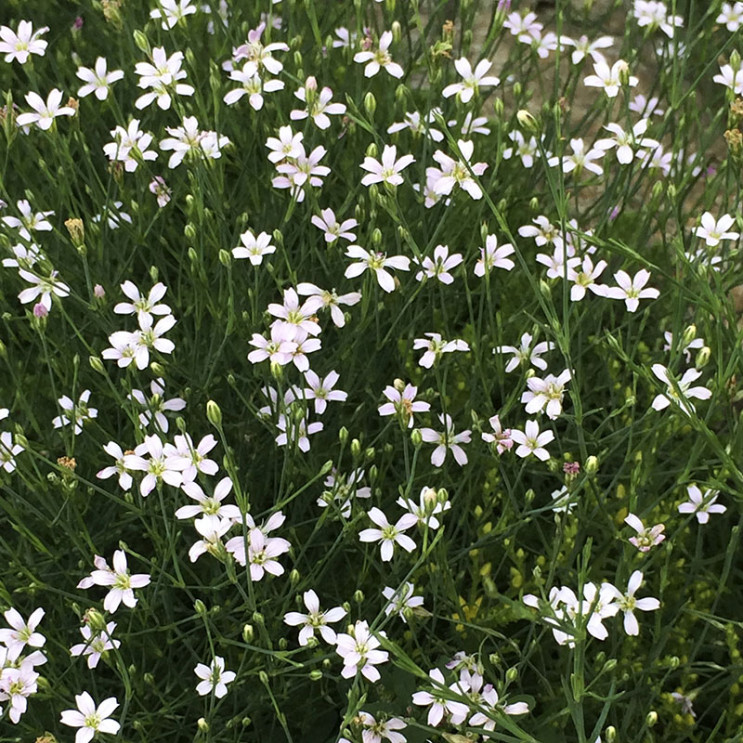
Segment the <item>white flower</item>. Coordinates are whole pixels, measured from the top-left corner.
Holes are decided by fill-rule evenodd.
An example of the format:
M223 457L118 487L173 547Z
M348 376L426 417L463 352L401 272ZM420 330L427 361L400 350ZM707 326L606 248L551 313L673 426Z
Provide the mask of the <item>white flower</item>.
M24 451L24 447L17 443L14 443L13 435L10 431L5 431L0 434L0 468L10 473L16 470L15 456Z
M271 242L272 238L268 233L262 232L256 237L250 229L240 235L241 246L233 247L232 254L235 259L241 259L248 258L253 266L261 265L264 256L272 254L276 251L276 247Z
M303 390L304 398L308 400L314 400L314 409L316 414L320 415L324 413L327 405L327 401L344 401L348 398L345 391L332 389L339 379L339 374L332 370L323 380L313 371L308 369L304 374L305 382L310 386Z
M397 159L396 146L385 145L380 162L371 157L366 157L360 167L369 173L361 179L361 185L368 186L377 183L385 183L395 186L400 185L405 181L399 172L414 162L415 158L410 154L404 155Z
M595 283L607 266L606 261L601 260L594 266L591 256L585 255L581 264L579 259L575 259L575 262L569 260L567 267L567 280L574 282L570 294L571 301L575 302L580 301L585 297L587 289L599 296L605 296L606 290L606 286ZM580 266L580 270L576 269Z
M546 370L548 367L547 363L541 358L541 355L553 349L556 345L552 342L543 342L537 343L532 349L531 346L533 339L532 334L525 333L521 336L519 348L508 345L500 346L493 348L493 353L503 354L508 353L513 354L507 363L505 369L506 373L510 373L524 363L530 364L542 370Z
M126 172L134 172L142 161L153 161L158 158L158 153L148 149L153 140L152 134L139 129L139 119L131 119L126 129L118 126L110 132L114 141L103 145L103 150L109 160L123 162Z
M743 2L736 1L734 4L723 2L720 15L716 19L716 23L725 24L727 29L731 33L736 33L743 23Z
M584 80L584 85L591 87L602 87L609 98L616 97L623 83L622 77L625 76L626 84L630 87L635 87L639 81L637 77L629 75L628 66L626 62L621 59L615 62L610 69L605 60L599 60L593 64L595 74L587 76Z
M336 645L336 632L327 624L338 622L346 616L347 611L341 607L335 607L326 611L321 611L318 596L314 590L309 590L303 593L303 600L308 613L290 612L284 615L283 621L290 626L302 626L298 638L300 646L306 646L317 630L325 642L331 645Z
M414 339L413 350L420 350L424 348L425 352L419 361L419 365L425 368L431 368L435 362L439 360L444 353L457 352L467 352L470 350L469 346L464 340L458 339L447 341L443 340L440 333L424 333L427 338L422 338Z
M443 97L447 98L456 95L462 103L468 103L481 87L493 87L499 85L501 79L486 74L492 65L490 61L484 59L479 62L473 71L470 62L465 58L460 58L453 63L459 75L463 78L463 82L455 83L446 86L442 92Z
M723 513L727 510L725 506L715 503L720 492L708 489L703 492L694 484L687 486L687 492L690 500L679 505L677 510L681 513L694 513L699 524L707 524L710 514Z
M321 211L321 216L313 215L311 219L312 224L323 232L326 243L331 243L340 238L353 242L356 238L356 235L349 231L359 226L356 219L347 219L340 223L336 219L335 215L332 209L325 209Z
M180 507L175 513L176 518L182 519L209 516L214 516L227 519L238 523L241 519L241 512L236 505L222 503L232 490L233 484L229 477L225 477L217 483L212 496L207 496L201 487L194 481L183 484L182 489L189 498L196 501L197 505L188 505Z
M303 296L309 296L311 305L315 308L314 311L321 309L329 309L333 323L338 327L344 327L346 321L340 305L352 306L358 303L361 299L361 295L358 291L340 295L334 291L324 290L309 282L302 282L298 284L296 289L297 293Z
M571 378L570 370L565 369L558 377L550 374L543 379L534 376L526 379L528 390L523 393L520 401L525 404L525 410L527 414L532 414L546 410L548 417L552 420L556 419L562 412L562 403L565 386Z
M88 625L84 625L80 629L84 642L74 645L70 648L70 652L73 657L80 656L87 656L87 662L88 668L92 669L96 668L103 653L120 647L121 642L112 638L112 634L117 626L115 622L107 622L105 629L94 630Z
M42 130L49 130L57 116L74 116L76 112L74 108L67 106L61 106L63 92L55 88L49 92L46 102L36 92L29 92L25 97L27 102L34 112L21 114L17 117L16 122L19 127L35 124Z
M84 423L97 417L98 413L97 409L88 407L88 403L90 396L90 390L84 390L80 395L77 403L65 395L57 401L64 413L54 418L53 423L54 428L60 428L67 425L73 424L74 430L74 434L78 435L82 432Z
M140 62L135 65L135 73L140 76L138 86L143 89L152 89L135 100L135 107L140 110L145 108L156 101L159 108L166 110L170 109L172 102L171 92L179 95L190 96L194 95L194 87L177 81L187 78L187 73L181 69L184 53L179 51L168 57L163 47L156 47L152 52L152 63L146 62Z
M163 443L159 436L155 435L145 436L144 442L136 447L133 454L125 454L124 459L124 466L129 470L147 472L140 484L140 492L143 497L147 497L157 484L163 481L174 487L180 487L183 480L182 472L191 464L189 460L177 451L173 445ZM144 457L149 454L149 458Z
M502 455L506 451L510 451L513 445L513 441L511 437L511 429L503 429L500 419L498 415L493 415L488 421L494 433L485 432L481 432L481 438L488 443L494 444L498 455Z
M417 387L408 384L401 390L395 386L387 386L383 392L388 402L379 407L378 411L380 416L398 415L402 425L412 429L414 422L414 413L419 412L426 412L430 410L430 404L423 401L414 401L417 394Z
M389 524L386 516L379 508L373 507L368 514L370 520L380 528L363 529L358 535L361 542L380 542L381 561L390 561L393 556L395 543L408 552L412 552L416 546L414 540L402 533L417 523L417 518L412 514L408 513L400 517L394 525Z
M184 19L188 15L193 14L197 12L197 8L191 4L191 0L157 0L159 6L150 12L150 18L157 19L162 19L161 26L163 30L170 30L174 28L180 20Z
M603 174L603 168L594 161L603 157L605 153L601 150L593 147L588 151L585 150L585 145L582 138L570 139L570 145L573 152L569 155L562 154L562 157L554 156L548 160L548 166L553 167L561 164L563 172L567 174L574 171L578 176L584 168L598 175Z
M209 694L213 691L216 698L223 698L228 692L227 685L236 679L236 673L232 671L225 671L225 663L223 658L216 655L209 666L200 663L195 667L194 672L201 681L196 688L197 693L202 696Z
M329 128L331 123L328 115L341 115L346 113L346 104L338 103L331 103L333 93L329 87L323 87L318 94L317 89L317 81L312 75L306 79L305 85L297 90L294 95L306 105L306 110L291 110L290 115L290 120L302 120L311 117L315 125L322 130Z
M659 142L653 139L643 137L649 123L649 119L642 119L633 126L631 131L627 132L618 124L610 123L604 126L614 137L597 140L594 144L594 148L605 151L616 147L616 156L619 163L623 165L630 164L635 156L635 149L639 147L655 148L659 146Z
M101 101L107 99L111 84L124 78L124 72L120 70L107 71L107 60L103 57L97 57L94 69L87 68L82 66L77 69L76 76L85 83L78 91L78 96L82 98L94 93L97 99Z
M590 42L587 36L583 35L577 40L564 36L561 38L561 42L565 45L574 47L575 50L571 53L571 60L574 65L580 64L586 56L590 56L593 62L597 62L604 59L603 54L597 50L609 48L614 45L614 39L609 36L600 37Z
M45 26L34 31L31 21L21 20L18 25L17 33L6 26L0 26L0 52L5 54L5 61L9 63L15 60L24 65L28 61L30 54L44 56L48 43L39 37L50 29Z
M384 609L386 616L395 613L401 618L404 623L407 623L406 613L423 605L424 601L423 596L414 596L415 586L410 582L406 582L397 589L386 586L382 591L382 595L388 602Z
M168 315L172 312L170 306L159 303L167 291L167 287L161 282L155 283L146 296L143 295L132 281L128 280L120 285L123 292L130 301L117 303L114 307L114 312L118 314L137 314L140 324L147 318L152 319L151 315Z
M636 618L634 614L634 610L649 611L653 611L660 608L660 601L656 598L648 597L640 599L636 599L634 595L637 590L643 582L643 573L636 569L629 578L627 594L623 594L616 589L616 597L620 611L624 613L624 629L627 635L634 636L639 634L639 626Z
M468 444L471 440L471 430L465 430L456 434L450 414L443 414L438 416L439 420L444 427L444 431L438 432L430 428L419 429L423 442L437 444L431 456L431 463L439 468L445 460L448 451L451 450L455 460L461 466L468 464L468 459L464 449L459 445L463 443Z
M443 720L445 715L449 717L452 725L459 725L463 723L469 713L469 706L465 703L453 700L452 696L466 697L464 690L456 683L446 687L442 672L438 669L433 669L428 673L432 683L431 691L420 691L412 694L412 701L414 705L430 707L427 717L427 725L437 727Z
M352 678L360 672L366 679L373 683L379 680L381 676L375 666L388 661L389 655L387 651L379 650L381 642L370 630L366 621L356 621L351 634L338 634L336 641L336 653L343 658L344 667L341 672L342 677L346 679Z
M650 278L650 273L644 269L640 269L632 279L626 272L621 270L615 273L614 277L617 282L618 286L606 288L604 296L610 298L624 300L628 311L633 313L639 308L639 299L655 299L659 297L660 293L657 289L649 287L644 288Z
M401 730L407 727L406 723L400 718L392 718L382 721L378 721L370 714L361 710L358 714L359 719L364 728L362 731L362 743L382 743L382 739L386 739L390 743L406 743L406 739L404 735L395 731ZM347 739L339 739L338 743L341 743Z
M396 78L402 78L404 73L403 68L392 60L388 50L393 39L393 35L391 31L384 31L380 37L378 47L375 51L367 50L356 53L353 58L355 62L366 65L364 72L365 77L371 77L375 75L379 72L380 68L384 68L390 75Z
M668 386L666 393L657 395L652 402L651 407L655 410L663 410L673 402L677 405L687 414L692 414L695 408L688 398L704 400L708 399L713 395L710 390L702 386L691 387L690 385L702 376L702 372L695 369L687 369L679 381L673 381L667 368L660 364L654 364L651 368L654 375Z
M438 529L441 525L439 521L436 517L436 514L441 514L451 508L451 504L449 500L443 502L439 501L437 491L430 487L424 486L420 492L418 504L413 499L407 499L401 495L397 500L396 503L407 510L416 517L418 524L433 530Z
M472 176L480 177L488 167L486 163L471 163L475 144L471 141L458 140L457 144L462 159L456 160L449 156L441 150L437 150L433 155L433 159L439 164L441 168L426 168L426 178L430 178L433 192L440 196L450 194L456 185L469 194L471 198L478 200L482 198L482 190Z
M7 649L7 660L11 662L16 661L27 646L35 648L39 648L44 646L46 639L42 634L36 631L45 613L44 608L37 608L29 617L28 621L24 621L22 615L13 607L4 612L4 617L10 628L0 629L0 641Z
M84 579L78 584L78 588L88 588L94 585L111 587L104 600L104 609L109 612L114 613L121 603L130 608L134 607L138 600L134 595L133 589L147 586L150 582L150 576L146 574L129 575L126 555L123 550L115 550L113 557L113 570L109 567L104 559L96 556L95 562L97 569L92 572L89 577Z
M408 271L410 262L409 258L402 256L387 257L386 253L378 252L371 252L357 245L350 245L347 249L345 255L350 258L358 259L358 262L353 263L346 268L344 274L345 278L353 278L358 276L368 269L374 272L378 283L385 292L392 292L395 288L395 278L385 269L392 268L397 270Z
M695 229L694 234L698 237L705 239L707 246L714 247L718 245L721 240L737 240L741 235L737 232L732 232L728 231L735 223L735 218L727 214L722 215L719 220L715 220L714 216L709 212L705 212L701 218L701 226Z
M511 438L515 443L519 445L515 452L517 456L524 458L532 454L542 461L547 461L550 457L549 453L544 447L549 443L554 440L554 434L551 430L540 432L538 423L534 420L527 420L524 432L519 430L513 429L511 433Z
M109 697L96 706L95 702L88 692L84 692L75 696L77 710L66 710L61 713L61 723L68 726L79 728L75 737L75 743L89 743L98 732L116 735L119 731L121 725L110 717L119 705L116 697Z

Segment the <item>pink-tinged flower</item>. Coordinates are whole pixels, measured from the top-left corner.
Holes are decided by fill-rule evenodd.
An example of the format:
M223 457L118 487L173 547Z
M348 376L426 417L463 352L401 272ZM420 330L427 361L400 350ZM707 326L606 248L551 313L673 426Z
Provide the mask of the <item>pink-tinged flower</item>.
M462 263L464 259L461 254L457 253L450 255L448 246L444 245L437 245L434 250L433 258L429 257L425 257L420 261L414 257L414 262L419 264L423 270L418 272L415 277L417 281L421 281L434 278L447 285L453 283L454 278L449 271Z
M538 423L534 420L527 420L524 432L514 429L511 433L511 438L515 443L519 445L515 452L517 456L524 458L528 456L533 455L542 461L548 460L550 455L545 446L553 441L555 437L551 430L540 432Z
M246 62L242 69L233 69L230 74L230 79L239 82L241 86L230 91L222 98L227 105L232 105L238 101L244 96L248 95L249 104L256 111L261 110L264 104L263 94L284 90L285 82L276 79L264 80L254 70L253 62Z
M414 401L417 394L417 388L411 384L407 384L401 391L397 386L388 386L384 389L383 394L389 401L378 408L379 416L398 415L402 426L410 428L414 426L414 413L421 412L428 412L430 409L430 404L423 401ZM400 388L403 382L400 382Z
M220 656L215 656L213 660L209 666L200 663L195 667L194 672L201 681L196 688L197 693L201 696L207 695L213 692L215 697L219 699L224 697L228 693L227 685L236 679L236 673L232 671L226 671L224 659Z
M460 443L468 444L471 440L471 430L465 430L456 434L450 414L442 414L438 416L439 420L444 427L444 431L438 432L430 428L419 429L423 442L437 444L431 456L431 463L439 468L443 463L450 449L457 463L461 466L468 464L468 458Z
M113 70L109 72L107 69L107 60L103 57L98 57L96 61L94 69L87 68L82 66L77 69L76 76L85 83L78 91L78 96L82 98L94 93L97 99L101 101L107 99L111 84L124 78L124 72L121 70Z
M462 103L468 103L481 87L494 87L500 84L500 78L486 75L493 63L484 59L479 62L473 71L471 64L466 58L460 58L453 63L458 73L464 81L447 85L442 92L443 97L447 98L456 95Z
M710 390L702 386L691 387L691 384L702 376L702 372L695 369L686 370L680 380L672 380L667 368L660 364L654 364L651 368L654 375L660 380L667 385L667 391L656 396L652 402L651 407L655 410L662 410L666 408L673 402L689 415L694 413L695 409L689 398L704 400L708 399L713 395Z
M433 192L438 195L449 195L456 185L469 194L471 198L478 200L482 198L482 190L471 175L480 177L488 167L486 163L471 163L475 144L471 141L458 140L457 145L462 159L456 160L440 150L435 151L433 158L440 166L440 168L426 168L426 177L431 179Z
M414 541L408 536L402 533L417 523L417 518L412 514L408 513L400 517L394 525L389 524L386 516L379 508L373 507L368 513L370 520L380 528L363 529L358 535L361 542L380 542L381 561L390 561L393 556L395 543L408 552L412 552L416 546Z
M283 575L284 569L276 558L289 551L291 545L286 539L275 537L268 537L260 528L251 528L248 533L248 550L246 556L245 547L245 540L242 535L229 539L225 545L225 549L232 554L238 563L243 566L249 565L249 574L252 581L260 581L266 573L276 576Z
M342 657L344 665L341 673L342 677L347 679L352 678L360 672L367 680L373 683L380 679L381 675L375 666L388 661L389 655L387 651L379 650L381 642L369 629L367 622L358 620L355 624L350 634L338 634L336 641L336 653Z
M490 425L494 433L484 432L481 433L482 440L495 445L496 451L501 456L505 451L509 451L513 445L513 441L511 437L511 429L503 429L498 415L494 415L489 420Z
M637 77L629 75L629 69L627 64L624 60L619 60L613 64L610 68L605 60L599 60L593 64L595 74L587 76L584 80L584 85L591 87L596 87L603 88L605 93L609 98L613 98L617 96L620 89L625 82L630 87L635 87L639 81Z
M66 710L61 713L60 723L72 727L79 728L75 737L75 743L88 743L100 732L114 735L119 732L120 724L111 718L112 713L118 708L119 704L115 697L109 697L96 706L95 702L88 692L75 696L77 710Z
M299 450L305 453L310 450L311 445L308 437L322 431L324 426L322 422L314 422L310 423L307 414L297 419L291 414L286 415L281 414L276 425L277 429L280 433L274 438L278 446L297 446Z
M645 27L650 31L660 28L669 38L673 38L675 27L683 27L683 19L681 16L668 14L666 4L657 0L634 0L633 14L640 27Z
M110 589L104 600L104 609L109 612L114 613L119 607L121 603L130 608L134 607L138 600L134 595L133 589L147 586L150 582L150 576L146 574L140 574L130 575L128 568L126 555L123 550L115 550L113 557L113 569L109 568L105 561L97 556L96 563L97 569L92 572L87 580L85 579L77 586L81 588L88 588L94 585L109 587Z
M55 118L61 116L74 116L76 112L74 108L67 106L61 106L63 92L55 88L49 92L46 102L36 92L29 92L25 97L28 104L34 111L18 115L16 122L19 127L24 127L35 123L41 130L50 130Z
M262 21L255 29L251 29L248 34L248 41L233 50L233 58L235 62L246 59L251 66L254 73L262 73L266 71L273 75L278 75L283 69L283 64L273 56L273 51L289 51L288 45L283 42L275 42L264 45L261 40L262 34L266 27L266 23ZM223 69L231 69L233 62L227 62L223 64Z
M447 341L443 340L439 333L425 333L426 338L422 338L414 339L413 350L426 350L419 361L419 365L424 368L431 368L435 362L439 360L444 353L457 352L467 352L470 350L469 346L464 340L458 339Z
M21 614L13 607L4 612L4 617L10 628L0 629L0 643L4 644L7 649L7 660L12 662L19 658L26 646L36 648L44 647L46 639L42 634L36 631L45 613L44 608L37 608L29 617L28 621L24 620Z
M343 607L335 607L326 611L321 610L318 596L314 590L309 590L303 593L303 601L307 610L307 614L296 612L289 612L284 615L283 622L290 626L301 626L298 639L300 646L307 646L311 637L315 637L315 631L319 632L323 640L330 645L336 645L336 632L327 624L338 622L346 616L347 612Z
M31 53L44 57L48 42L39 38L50 29L45 26L34 31L31 21L21 20L18 25L17 32L6 26L0 26L0 53L5 53L5 62L17 61L21 64L26 64Z
M660 293L657 289L649 287L644 288L650 278L650 273L644 269L640 269L632 279L626 272L621 270L615 273L614 277L618 285L617 287L610 287L605 290L605 296L609 298L624 300L628 311L633 313L639 308L639 299L655 299L659 297Z
M656 598L648 597L640 599L635 598L635 593L641 585L643 581L643 574L640 570L635 570L630 577L626 594L622 594L619 590L615 588L617 601L619 609L624 615L624 619L623 623L626 634L631 636L635 636L639 634L639 626L636 618L634 614L634 610L649 611L654 611L660 609L660 601Z
M412 132L415 137L424 136L430 137L434 142L441 142L444 138L443 133L437 129L431 127L430 124L434 122L436 114L441 115L442 111L438 108L432 108L429 112L427 116L423 117L419 112L406 112L402 122L396 122L388 127L387 133L391 134L408 129Z
M375 50L366 50L356 53L353 58L355 62L366 65L364 72L365 77L374 77L382 67L392 76L396 78L402 78L404 73L403 68L398 64L393 62L388 50L393 39L393 35L391 31L384 31L380 37L379 42L379 47Z
M404 735L395 731L401 730L407 727L406 723L400 718L391 718L384 720L377 720L370 714L364 711L360 711L358 716L361 723L364 728L362 731L362 743L382 743L383 738L392 743L406 743L406 739Z
M290 115L290 120L302 120L310 117L315 125L322 130L329 128L331 123L329 116L346 114L346 106L341 103L331 103L333 92L329 87L323 87L318 94L316 78L309 76L306 80L305 85L297 90L294 95L307 106L304 110L291 110Z
M361 185L368 186L377 183L385 183L395 186L401 185L404 181L400 172L415 161L412 155L403 155L398 161L396 153L396 146L385 145L380 162L371 157L366 157L360 167L369 173L361 179Z
M469 706L465 703L453 700L451 696L458 696L466 699L466 693L457 682L447 687L442 672L438 669L433 669L428 673L431 680L431 690L415 692L412 696L412 702L416 705L430 708L427 717L427 725L437 727L447 715L452 725L459 725L463 723L469 713Z
M300 132L295 134L289 125L279 127L278 137L269 137L266 141L266 146L270 151L268 155L268 160L275 164L287 159L295 159L304 154L304 149L302 143L304 135Z
M662 543L665 539L665 535L662 534L665 528L663 524L657 524L647 529L636 514L631 513L625 517L624 522L634 529L637 535L629 538L629 542L635 546L641 552L648 552L652 547Z
M297 348L297 344L293 340L295 336L294 330L285 325L281 326L273 325L270 330L271 339L267 340L264 336L254 333L249 344L257 349L248 354L248 359L251 363L255 364L268 359L272 363L283 365L290 363Z
M347 398L347 393L342 390L337 390L333 389L339 378L339 374L332 370L325 378L321 378L313 371L309 369L304 374L304 378L308 387L303 390L304 397L308 400L314 400L314 409L316 414L320 415L324 413L326 409L328 401L345 401Z
M499 246L498 247L496 235L487 235L485 248L480 248L480 257L475 265L474 272L476 276L483 277L493 269L498 268L510 271L516 266L511 259L507 257L515 253L514 247L509 243Z
M553 349L556 345L552 342L543 342L537 343L532 349L531 345L533 340L532 334L525 333L521 336L519 348L508 345L500 346L493 348L493 353L503 354L508 353L513 354L507 363L505 369L506 373L510 373L523 364L529 364L543 371L547 369L548 365L541 357L541 355Z
M299 203L303 202L307 185L318 188L323 185L323 179L331 172L330 168L319 164L326 153L325 147L318 146L307 156L302 145L300 155L296 158L288 160L277 165L276 170L281 174L272 180L272 184L275 188L284 189L290 189L292 197Z
M155 176L149 185L150 192L156 195L158 205L161 209L170 202L172 193L165 180L160 176Z
M695 229L694 234L706 241L706 245L710 247L715 247L723 240L736 240L740 237L740 233L736 232L729 232L730 228L735 224L735 218L727 214L722 215L719 220L715 220L714 216L709 212L705 212L701 218L701 226Z
M374 272L378 283L385 292L392 292L395 288L395 278L385 269L390 268L405 271L409 271L410 260L403 256L395 256L389 257L383 252L371 252L357 245L352 245L347 248L345 255L350 258L358 259L359 262L353 263L347 267L344 274L345 278L353 278L358 276L368 269Z
M677 511L685 514L690 513L694 514L699 524L707 524L710 514L723 513L727 510L725 506L715 503L720 492L709 489L706 489L703 494L697 485L694 484L687 486L688 501L680 504Z

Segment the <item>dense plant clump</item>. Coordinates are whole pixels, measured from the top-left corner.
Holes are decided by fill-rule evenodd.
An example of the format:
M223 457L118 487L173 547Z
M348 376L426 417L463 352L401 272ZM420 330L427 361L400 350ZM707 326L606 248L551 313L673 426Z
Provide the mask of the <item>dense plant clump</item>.
M514 0L346 0L6 0L0 8L0 369L0 740L279 741L378 743L486 741L739 741L743 724L741 579L743 273L740 268L743 71L740 54L743 2L557 0L553 7Z

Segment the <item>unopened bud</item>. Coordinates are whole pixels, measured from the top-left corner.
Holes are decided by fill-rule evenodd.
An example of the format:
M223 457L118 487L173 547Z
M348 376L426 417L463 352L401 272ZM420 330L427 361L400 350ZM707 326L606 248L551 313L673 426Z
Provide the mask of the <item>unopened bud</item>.
M647 714L646 719L646 725L649 727L654 727L658 720L658 715L656 711L652 710Z
M522 109L517 112L517 119L522 129L529 133L534 134L539 133L539 124L537 120L530 112L525 109Z
M695 366L697 369L701 369L706 366L710 359L711 354L711 350L709 346L705 346L697 353L695 361Z
M64 224L67 229L74 246L79 249L84 243L85 236L84 225L81 219L77 218L71 218L66 220Z
M363 101L364 109L369 116L373 117L377 107L376 99L372 92L368 92L365 96Z
M411 433L411 441L413 445L417 450L422 444L422 435L419 429L415 428Z
M358 589L353 593L353 598L354 602L358 604L362 604L365 598L364 593L359 589Z
M310 672L309 676L310 680L314 681L318 681L322 679L323 678L323 674L321 670L319 669L314 669Z
M196 599L194 603L194 610L198 616L206 616L207 612L207 608L201 599Z
M697 331L696 325L692 324L685 328L683 333L681 342L682 348L686 348L696 337Z
M356 459L360 456L361 450L361 443L358 439L354 438L351 442L351 453L354 459Z
M209 724L205 718L202 717L198 719L197 724L198 730L206 734L209 730Z
M349 433L348 429L344 426L342 426L339 431L338 435L339 441L343 447L347 444Z
M103 615L95 608L90 608L85 613L83 617L83 622L89 626L94 633L99 633L106 630L106 621Z
M506 672L506 680L508 684L515 682L518 678L519 674L517 668L511 666Z
M208 400L206 407L206 412L209 422L217 428L220 428L222 424L222 415L221 410L218 404L212 400Z
M135 30L133 33L133 37L136 45L138 49L147 55L151 57L151 47L149 42L147 38L143 32L139 30Z
M254 630L253 626L249 624L245 624L242 633L242 637L245 643L250 644L254 641Z
M232 257L229 251L221 248L218 255L219 259L223 266L230 267L232 261Z
M102 361L99 357L90 355L89 360L89 364L92 369L97 372L101 374L105 374L105 370Z
M596 456L592 455L587 458L585 465L585 470L588 475L592 475L596 474L599 468L599 460Z
M610 726L606 728L605 733L607 743L612 743L616 740L617 734L616 728L614 726Z

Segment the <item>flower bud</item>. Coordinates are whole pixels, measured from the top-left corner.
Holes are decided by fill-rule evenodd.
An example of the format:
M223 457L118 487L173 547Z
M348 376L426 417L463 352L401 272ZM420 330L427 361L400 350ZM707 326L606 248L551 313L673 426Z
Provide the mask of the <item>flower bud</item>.
M209 732L209 725L205 718L202 717L197 720L197 726L200 732L205 733Z
M518 678L519 674L517 668L511 666L506 672L506 680L508 684L515 682Z
M652 710L646 715L646 725L649 727L654 727L658 720L658 715L656 711Z
M148 56L151 56L151 47L149 42L147 38L143 32L139 30L134 30L133 35L134 41L137 48Z
M697 331L696 325L692 324L685 328L683 333L681 342L682 348L686 348L696 337Z
M361 451L361 443L358 439L354 438L351 442L351 453L353 458L356 459L360 457Z
M417 450L422 444L422 435L419 429L415 428L411 433L411 441L413 445Z
M347 443L349 435L348 429L344 426L342 426L339 431L338 436L340 444L344 447Z
M104 616L95 608L90 608L83 614L83 622L89 626L94 633L99 633L106 630L106 621Z
M84 245L84 240L85 236L84 225L81 219L77 218L71 218L66 220L64 224L67 229L74 246L79 249Z
M217 403L212 400L208 400L206 407L206 414L210 423L217 428L220 428L222 424L222 415L221 410Z
M232 258L230 252L224 249L220 249L218 254L220 262L222 263L222 265L228 268L231 266Z
M706 366L710 359L711 354L711 350L709 346L703 346L696 355L695 364L696 369L701 369Z
M587 458L585 465L585 469L586 473L590 476L596 474L599 468L599 460L596 456L592 455Z
M617 734L616 729L613 725L606 728L605 733L607 743L612 743L616 740Z
M90 355L89 360L89 364L93 370L101 374L105 374L105 370L102 361L99 357Z
M376 99L373 93L369 92L365 95L363 103L364 109L371 119L373 117L377 107Z
M359 589L358 589L353 593L353 598L354 602L358 604L362 604L365 598L364 593Z
M254 637L254 630L253 626L249 624L245 624L243 628L242 635L243 641L248 644L252 644Z
M540 128L537 120L527 109L522 109L517 112L517 119L521 128L525 130L527 133L534 134L538 133Z
M310 680L314 681L318 681L322 679L323 678L323 674L321 670L319 669L314 669L310 672L309 676Z
M206 616L207 612L207 608L201 599L197 599L194 603L194 609L197 615L202 616Z

